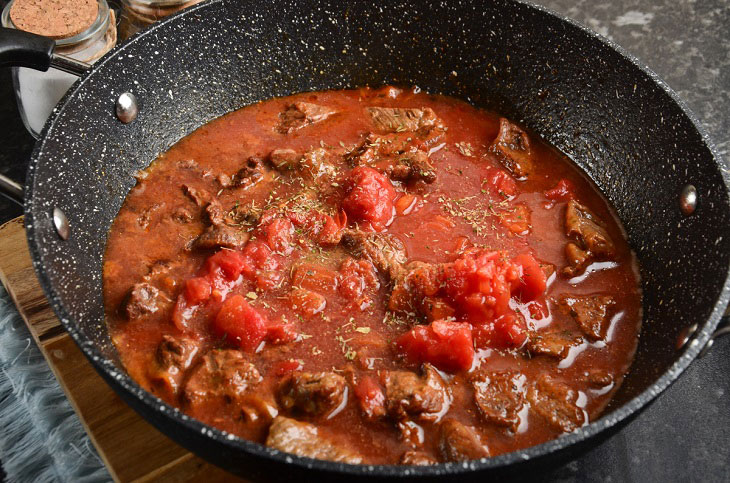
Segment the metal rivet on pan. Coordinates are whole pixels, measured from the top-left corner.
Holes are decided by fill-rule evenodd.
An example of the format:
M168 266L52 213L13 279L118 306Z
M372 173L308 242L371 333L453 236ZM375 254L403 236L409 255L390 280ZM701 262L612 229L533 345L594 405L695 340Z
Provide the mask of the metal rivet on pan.
M66 216L62 210L56 207L53 210L53 223L57 233L62 240L68 240L70 233L70 227Z
M683 189L680 196L680 208L682 212L686 215L691 215L695 211L697 204L697 192L696 188L692 185L688 183Z
M116 102L116 115L122 123L127 124L135 120L139 112L137 99L131 92L125 92L120 95Z

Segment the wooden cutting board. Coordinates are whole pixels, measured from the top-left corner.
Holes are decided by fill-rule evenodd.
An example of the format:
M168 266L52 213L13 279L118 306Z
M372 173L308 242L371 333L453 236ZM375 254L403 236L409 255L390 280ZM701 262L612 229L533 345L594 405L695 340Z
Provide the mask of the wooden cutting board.
M194 455L178 445L151 426L121 400L99 376L61 325L48 303L32 268L22 216L0 226L0 279L15 303L21 315L85 428L90 438L114 479L123 482L168 481L180 482L193 481L243 481Z

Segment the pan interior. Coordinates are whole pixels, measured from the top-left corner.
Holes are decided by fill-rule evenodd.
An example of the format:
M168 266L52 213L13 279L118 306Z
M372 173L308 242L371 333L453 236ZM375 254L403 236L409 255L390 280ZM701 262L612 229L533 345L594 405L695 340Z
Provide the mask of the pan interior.
M134 180L133 174L203 123L256 101L298 92L390 84L418 86L427 91L458 97L520 122L573 159L591 177L617 211L640 262L644 300L643 327L635 364L615 400L614 409L646 390L684 354L675 348L680 332L696 322L703 331L722 291L730 262L730 205L719 163L691 119L659 84L630 60L594 36L539 9L507 0L481 3L462 1L436 3L396 1L373 6L371 2L321 1L307 5L291 1L255 2L218 0L196 7L141 35L106 58L68 94L35 151L29 172L30 187L26 209L30 243L41 279L66 327L84 349L95 348L109 378L125 378L104 324L100 269L108 230ZM139 118L126 126L115 119L113 107L117 95L131 90L140 102ZM686 184L697 186L700 204L692 216L682 215L677 198ZM53 207L62 208L71 223L71 239L60 242L50 221Z

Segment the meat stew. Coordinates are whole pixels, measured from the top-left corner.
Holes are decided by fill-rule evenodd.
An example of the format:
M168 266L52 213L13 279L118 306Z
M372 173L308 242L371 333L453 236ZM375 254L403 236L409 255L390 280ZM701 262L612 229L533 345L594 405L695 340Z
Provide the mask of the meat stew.
M258 103L217 119L180 141L142 173L111 228L103 269L106 314L113 340L130 375L146 389L195 418L236 435L303 456L353 463L382 464L427 464L483 458L538 444L572 431L599 416L619 386L633 358L642 317L637 265L618 220L594 186L564 157L513 122L451 98L393 87L310 93Z

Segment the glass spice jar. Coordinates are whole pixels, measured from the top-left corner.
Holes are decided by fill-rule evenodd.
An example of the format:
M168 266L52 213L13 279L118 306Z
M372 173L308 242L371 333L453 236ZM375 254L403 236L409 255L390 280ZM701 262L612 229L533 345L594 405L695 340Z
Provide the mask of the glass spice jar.
M155 22L179 11L201 2L203 0L122 0L122 7L119 31L120 39L124 40Z
M26 129L37 139L53 109L73 83L77 80L77 76L52 68L44 72L22 67L13 67L12 75L18 108ZM67 37L53 36L56 44L54 52L66 55L82 62L93 63L116 45L117 39L117 31L114 11L109 8L106 0L98 0L98 8L96 18L82 30ZM23 24L16 26L10 11L17 0L13 0L7 4L2 13L1 22L4 27L25 29ZM34 33L44 35L43 30L30 30ZM36 4L43 4L42 0Z

